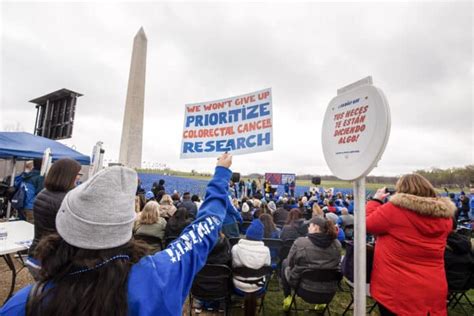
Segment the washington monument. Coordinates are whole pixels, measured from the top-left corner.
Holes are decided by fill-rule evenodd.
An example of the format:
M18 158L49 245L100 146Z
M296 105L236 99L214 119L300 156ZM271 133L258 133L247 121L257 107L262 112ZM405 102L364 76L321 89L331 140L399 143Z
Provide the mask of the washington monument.
M119 162L124 165L131 168L141 168L142 147L143 129L144 107L145 82L146 68L147 39L142 26L134 38L127 93L120 148Z

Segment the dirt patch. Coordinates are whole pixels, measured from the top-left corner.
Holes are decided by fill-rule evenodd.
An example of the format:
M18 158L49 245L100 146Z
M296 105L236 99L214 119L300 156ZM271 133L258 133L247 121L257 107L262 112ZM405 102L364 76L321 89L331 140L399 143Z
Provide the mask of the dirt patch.
M8 294L11 286L12 274L4 259L0 257L0 305L2 305ZM15 258L12 256L17 271L19 271L16 278L16 283L14 293L29 284L34 282L34 280L31 276L27 268L26 267L22 268L22 265L18 258Z

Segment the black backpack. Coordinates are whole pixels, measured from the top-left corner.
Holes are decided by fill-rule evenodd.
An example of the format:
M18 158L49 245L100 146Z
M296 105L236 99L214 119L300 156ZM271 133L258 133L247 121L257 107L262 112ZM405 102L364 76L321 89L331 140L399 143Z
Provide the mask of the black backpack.
M26 187L24 183L22 182L21 182L19 187L14 194L11 199L11 204L14 209L19 210L23 209L25 204L26 196Z

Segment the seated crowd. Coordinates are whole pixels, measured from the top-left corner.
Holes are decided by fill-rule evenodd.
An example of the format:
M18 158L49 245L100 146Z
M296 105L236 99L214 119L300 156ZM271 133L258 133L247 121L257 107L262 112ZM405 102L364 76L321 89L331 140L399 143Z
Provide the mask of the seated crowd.
M197 274L206 265L225 265L232 271L233 294L244 298L245 315L255 315L257 306L256 300L264 295L271 275L277 276L284 293L283 310L288 311L293 303L295 293L304 299L316 293L319 297L315 309L324 311L338 289L339 279L329 279L323 282L302 278L306 270L341 271L342 247L352 243L354 232L354 201L352 196L333 191L309 192L295 198L294 190L281 196L258 189L250 180L236 188L230 180L231 155L224 154L218 162L215 175L209 184L204 201L189 192L167 194L164 180L154 183L150 191L145 191L133 170L121 167L108 168L80 186L75 185L80 168L71 159L61 159L52 166L45 180L45 189L39 193L33 206L35 237L29 253L27 265L35 280L49 287L45 295L22 290L0 309L0 315L23 315L28 307L37 315L81 314L100 314L105 311L95 299L90 305L75 299L76 306L65 306L60 300L72 300L73 293L63 292L68 287L84 293L83 299L88 300L88 286L101 287L97 280L107 279L107 271L124 273L124 277L112 284L122 292L114 299L101 292L106 302L114 305L115 315L173 315L178 314ZM448 289L458 289L473 285L473 260L470 241L457 231L454 205L446 198L438 198L428 181L417 175L407 175L397 183L397 194L391 197L381 188L367 204L367 232L375 237L376 252L372 295L378 304L382 315L445 315ZM407 286L423 288L399 298L381 287L394 287L397 265L407 268L403 255L392 255L395 248L401 253L420 253L417 259L421 264L434 263L424 273L415 262L407 269L406 278L413 274L431 273L430 278L437 280L436 286L407 281ZM195 299L192 307L197 314L204 309L225 309L221 301ZM115 216L122 220L110 236L97 233L97 229L108 225L107 216ZM104 185L93 186L101 181L119 185L117 197L108 196ZM396 234L404 234L419 244L396 244L393 239ZM102 214L95 214L90 201L104 196ZM161 297L156 303L144 307L146 296L140 294L152 292ZM67 253L69 257L54 259L54 251ZM107 203L120 206L118 210L107 207ZM135 209L122 209L124 205L135 205ZM121 183L120 177L128 179L129 183ZM90 276L82 280L76 275L86 275ZM414 307L412 303L417 300L421 303ZM115 299L127 300L118 304Z

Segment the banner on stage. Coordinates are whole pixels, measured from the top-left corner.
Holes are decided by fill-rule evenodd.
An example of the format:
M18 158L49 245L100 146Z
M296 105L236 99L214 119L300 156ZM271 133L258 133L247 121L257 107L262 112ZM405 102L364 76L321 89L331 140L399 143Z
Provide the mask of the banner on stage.
M269 181L272 185L283 185L287 183L290 184L294 181L296 181L296 174L276 173L265 173L265 181Z
M185 113L180 158L216 157L225 151L235 155L267 151L273 150L273 138L272 101L271 88L266 89L247 94L220 100L189 104L185 104Z

